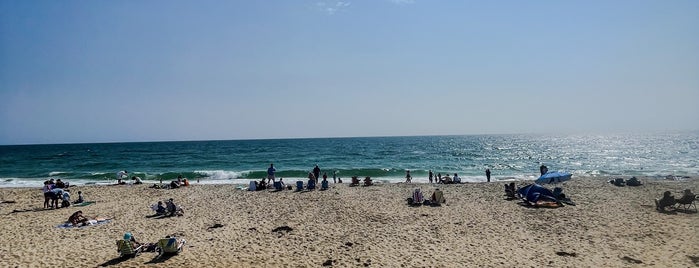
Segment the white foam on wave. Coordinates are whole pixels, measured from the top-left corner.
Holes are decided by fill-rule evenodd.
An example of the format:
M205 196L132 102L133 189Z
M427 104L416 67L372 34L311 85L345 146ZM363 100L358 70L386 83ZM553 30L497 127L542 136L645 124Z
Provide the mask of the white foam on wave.
M193 172L196 173L201 174L207 176L208 181L209 180L227 180L240 178L242 174L245 174L246 172L227 171L225 170L199 170Z
M65 174L68 172L56 171L51 171L53 172L49 172L48 176L57 176L61 174Z
M31 179L23 178L0 178L0 188L5 188L28 187L37 187L39 188L43 186L43 182L46 180L42 178L35 178Z

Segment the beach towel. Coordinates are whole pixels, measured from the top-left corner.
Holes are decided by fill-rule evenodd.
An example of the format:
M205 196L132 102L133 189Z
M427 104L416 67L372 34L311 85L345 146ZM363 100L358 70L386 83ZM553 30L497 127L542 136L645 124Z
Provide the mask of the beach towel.
M75 204L72 206L77 206L79 207L86 206L96 203L96 201L86 201L84 202Z
M56 226L58 228L70 229L71 228L81 228L109 223L111 220L109 219L105 219L107 220L90 220L88 224L83 226L72 226L74 225L68 222L63 223Z

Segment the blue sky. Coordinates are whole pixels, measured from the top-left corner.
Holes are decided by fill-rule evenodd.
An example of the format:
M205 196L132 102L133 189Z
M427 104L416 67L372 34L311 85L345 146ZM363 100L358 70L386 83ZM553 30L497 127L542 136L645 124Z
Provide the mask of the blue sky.
M349 1L4 1L0 2L0 144L317 137L572 132L609 132L699 130L699 1Z

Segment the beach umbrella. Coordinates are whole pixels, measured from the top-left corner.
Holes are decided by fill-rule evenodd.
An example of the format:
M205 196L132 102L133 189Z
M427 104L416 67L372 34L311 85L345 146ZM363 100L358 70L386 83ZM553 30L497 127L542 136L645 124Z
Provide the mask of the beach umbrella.
M554 183L558 183L572 179L571 178L572 174L568 173L560 172L549 172L539 177L535 182L538 184Z

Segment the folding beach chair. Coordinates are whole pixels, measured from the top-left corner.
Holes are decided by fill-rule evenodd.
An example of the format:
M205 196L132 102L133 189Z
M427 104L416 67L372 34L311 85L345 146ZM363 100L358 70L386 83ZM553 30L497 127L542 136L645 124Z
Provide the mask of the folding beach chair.
M308 190L314 190L316 188L316 184L315 180L309 180L307 187Z
M117 247L118 252L120 253L120 257L125 258L132 258L136 256L141 253L142 246L134 247L133 243L131 243L131 241L121 239L116 241Z
M690 189L684 189L684 194L681 198L677 199L676 200L677 205L676 209L678 209L681 207L686 211L694 206L694 210L697 211L697 208L695 203L696 199L696 195L692 193Z
M304 189L303 182L304 181L297 181L296 183L297 191L302 191Z
M322 181L321 184L321 190L327 190L329 187L327 179L326 181Z
M187 242L183 239L178 242L177 238L173 237L165 238L159 240L157 244L156 251L159 255L155 259L160 258L166 255L175 255L182 251L184 244Z
M280 181L275 181L273 185L274 185L274 189L277 191L279 191L283 190L283 189L282 185Z

